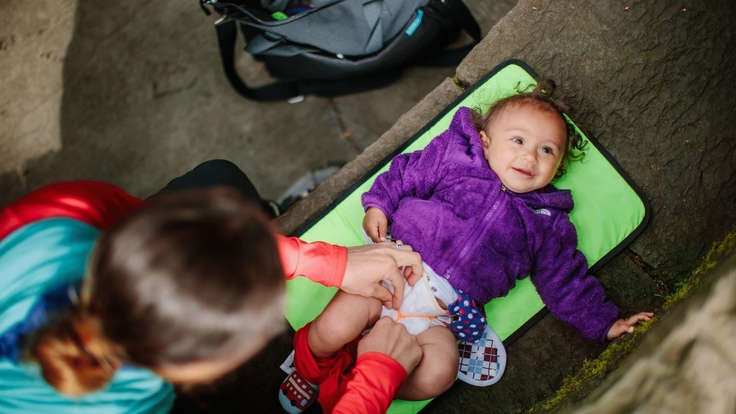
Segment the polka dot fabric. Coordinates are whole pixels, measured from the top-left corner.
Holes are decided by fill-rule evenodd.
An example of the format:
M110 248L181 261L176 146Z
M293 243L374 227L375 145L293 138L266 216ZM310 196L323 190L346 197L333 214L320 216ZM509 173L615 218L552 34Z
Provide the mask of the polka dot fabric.
M486 319L473 299L463 292L458 291L457 300L448 306L447 314L451 316L452 320L450 324L450 328L457 338L463 341L471 343L475 343L479 341L483 334L487 323Z

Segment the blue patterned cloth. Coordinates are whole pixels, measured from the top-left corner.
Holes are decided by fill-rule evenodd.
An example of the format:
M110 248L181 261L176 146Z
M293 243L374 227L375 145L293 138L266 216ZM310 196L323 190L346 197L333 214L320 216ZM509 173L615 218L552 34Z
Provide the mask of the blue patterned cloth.
M465 342L474 343L478 342L481 338L485 329L487 322L485 317L473 299L462 291L458 290L457 300L448 306L447 314L452 317L450 328L457 338Z
M81 280L75 283L63 285L45 294L34 304L26 318L20 321L3 333L0 337L0 358L7 358L18 364L20 355L20 340L26 335L46 325L50 318L59 311L71 306L71 299L70 295L74 295L78 296L80 290Z

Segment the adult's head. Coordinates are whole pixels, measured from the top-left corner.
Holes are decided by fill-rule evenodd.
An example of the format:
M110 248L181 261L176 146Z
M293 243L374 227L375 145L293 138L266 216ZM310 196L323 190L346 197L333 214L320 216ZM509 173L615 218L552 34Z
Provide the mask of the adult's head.
M106 384L122 362L149 368L173 383L198 383L216 379L253 356L283 327L282 307L284 292L283 274L272 225L257 207L252 205L233 189L221 188L185 191L158 196L101 236L91 257L80 300L71 313L42 331L31 349L49 383L64 393L76 395L94 390Z

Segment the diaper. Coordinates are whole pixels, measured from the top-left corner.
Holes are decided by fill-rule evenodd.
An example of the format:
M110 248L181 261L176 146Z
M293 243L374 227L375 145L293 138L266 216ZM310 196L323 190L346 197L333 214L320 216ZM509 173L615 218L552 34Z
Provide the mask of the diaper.
M447 312L447 306L456 300L457 293L447 280L437 275L430 267L425 264L425 272L421 279L412 286L406 284L402 304L399 310L383 308L381 317L388 316L400 323L404 324L408 332L415 335L433 326L449 326L453 319ZM393 292L393 288L386 279L383 284ZM441 305L438 299L445 305Z
M425 273L413 286L405 285L404 296L400 310L382 308L381 317L387 316L404 325L409 333L416 335L433 326L444 326L450 329L458 339L472 343L477 342L481 337L486 326L486 320L476 303L466 294L452 287L446 279L438 275L425 263L424 267ZM393 293L393 288L386 279L383 284Z

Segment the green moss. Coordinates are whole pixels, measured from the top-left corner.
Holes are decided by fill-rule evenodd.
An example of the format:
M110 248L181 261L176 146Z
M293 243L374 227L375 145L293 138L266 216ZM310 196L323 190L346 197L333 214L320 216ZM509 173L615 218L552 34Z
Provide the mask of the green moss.
M580 369L574 374L564 379L562 385L555 395L548 399L543 404L529 410L529 414L536 413L538 408L542 412L550 412L562 407L566 399L592 381L598 383L609 373L617 369L634 349L640 337L645 334L657 319L657 315L652 320L640 324L633 334L623 336L610 344L597 358L585 361ZM736 251L736 226L734 226L729 234L721 241L714 244L701 263L689 277L677 283L675 291L667 296L662 309L658 314L662 314L676 303L684 299L696 288L701 285L704 279L712 269L718 265L719 261L729 253Z
M714 243L710 250L697 269L693 272L691 276L678 282L675 291L667 297L663 307L663 311L667 311L670 307L684 298L703 282L703 278L716 266L721 258L726 254L736 250L736 225L728 235L720 242Z
M456 85L463 91L467 90L470 85L465 82L463 82L456 76L451 78L452 82Z
M561 403L572 393L581 389L583 385L594 379L600 380L620 366L624 359L632 350L638 338L645 333L656 319L656 317L651 320L643 323L639 325L633 334L623 336L610 344L597 358L585 361L580 369L574 374L564 379L562 385L556 394L545 402L541 407L544 412L548 412L560 407ZM531 414L536 410L530 410Z

